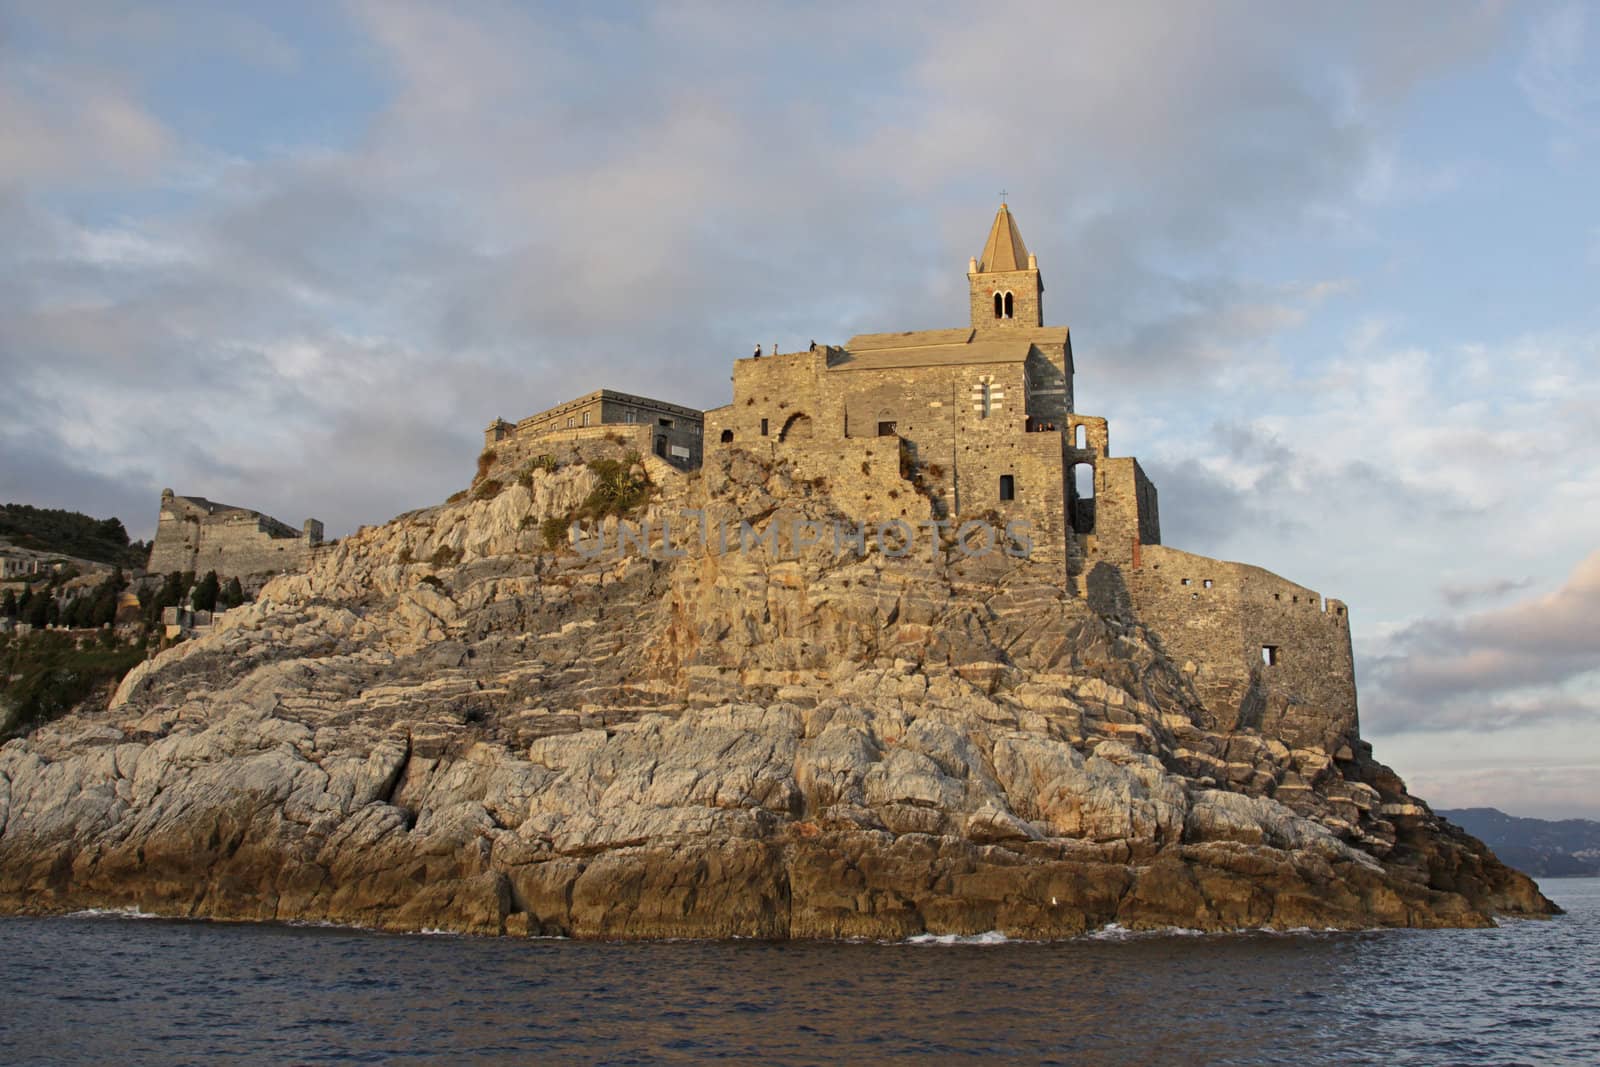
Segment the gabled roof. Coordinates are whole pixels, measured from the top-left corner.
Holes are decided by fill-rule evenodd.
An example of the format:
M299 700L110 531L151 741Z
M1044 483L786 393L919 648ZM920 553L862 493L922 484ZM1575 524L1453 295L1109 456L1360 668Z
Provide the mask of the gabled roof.
M1029 254L1014 219L1006 205L1002 203L993 224L982 254L978 262L978 272L983 273L1017 271L1027 269Z

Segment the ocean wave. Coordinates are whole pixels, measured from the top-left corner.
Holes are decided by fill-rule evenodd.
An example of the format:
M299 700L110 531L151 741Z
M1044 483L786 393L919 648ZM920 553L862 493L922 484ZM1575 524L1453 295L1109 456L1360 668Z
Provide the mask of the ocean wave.
M904 943L915 945L992 945L1017 943L1000 931L992 930L987 932L970 935L945 934L941 935L927 933L908 937Z
M68 913L63 917L70 918L105 918L128 919L158 919L166 917L156 914L143 912L132 906L117 908L90 908Z

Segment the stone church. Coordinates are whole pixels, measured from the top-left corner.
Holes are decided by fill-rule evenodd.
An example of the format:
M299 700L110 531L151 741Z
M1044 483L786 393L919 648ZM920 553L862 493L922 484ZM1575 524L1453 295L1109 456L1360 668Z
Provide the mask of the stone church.
M740 448L790 460L803 472L827 478L831 496L864 521L935 517L1027 523L1032 530L1033 558L1060 567L1063 584L1102 612L1143 622L1191 677L1217 728L1254 727L1292 743L1315 747L1356 736L1356 699L1346 606L1258 567L1218 560L1163 546L1156 488L1133 457L1112 454L1106 418L1076 413L1073 400L1074 354L1069 328L1045 325L1043 275L1007 205L1000 206L980 255L968 261L969 323L949 329L857 335L841 346L817 345L806 351L740 359L734 365L732 403L704 413L705 449Z

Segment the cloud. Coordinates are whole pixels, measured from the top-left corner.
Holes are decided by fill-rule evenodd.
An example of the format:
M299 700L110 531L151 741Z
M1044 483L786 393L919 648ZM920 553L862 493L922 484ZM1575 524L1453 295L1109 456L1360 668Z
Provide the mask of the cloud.
M1526 588L1533 583L1531 578L1524 577L1519 579L1501 578L1478 582L1448 583L1439 587L1440 596L1451 608L1458 608L1477 601L1498 599L1512 593Z
M1407 784L1413 794L1426 797L1434 808L1494 807L1516 816L1555 819L1600 817L1600 762L1556 763L1545 760L1424 770L1407 776Z
M1517 82L1529 106L1568 137L1586 140L1600 133L1600 69L1587 59L1591 53L1585 49L1587 25L1586 10L1578 4L1567 4L1551 10L1535 21L1529 32L1527 47L1517 74Z
M1465 728L1494 730L1547 721L1600 722L1600 702L1593 699L1592 675L1600 669L1600 631L1592 622L1600 613L1600 553L1597 549L1576 566L1564 584L1552 592L1462 617L1425 618L1385 636L1385 650L1367 659L1368 705L1380 705L1387 730L1398 732Z

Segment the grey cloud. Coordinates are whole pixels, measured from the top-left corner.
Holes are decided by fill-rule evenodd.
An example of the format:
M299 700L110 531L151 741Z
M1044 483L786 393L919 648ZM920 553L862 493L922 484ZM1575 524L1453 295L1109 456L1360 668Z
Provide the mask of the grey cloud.
M1378 705L1392 732L1468 727L1494 729L1550 720L1600 721L1600 704L1581 687L1581 678L1600 669L1600 628L1593 622L1600 613L1600 551L1596 551L1578 564L1564 585L1554 592L1458 618L1426 618L1385 639L1385 649L1367 658L1363 673L1375 687L1366 702Z
M1229 271L1235 249L1306 219L1309 205L1345 198L1371 153L1393 81L1382 38L1347 34L1325 16L1261 19L1257 10L1030 8L1013 13L1031 30L1005 36L1005 48L974 47L969 10L955 5L895 11L792 8L735 20L722 8L671 5L645 20L543 18L514 6L477 9L471 19L436 5L364 4L351 9L393 97L368 131L350 143L216 164L184 208L125 220L137 237L172 253L156 262L99 262L74 246L70 226L22 198L0 202L0 363L30 405L12 413L23 433L56 436L85 411L115 415L78 463L108 473L141 463L175 486L293 517L314 512L337 528L379 520L462 483L489 417L513 418L597 385L620 385L707 407L726 400L729 361L757 341L796 347L865 330L946 325L963 319L965 260L979 249L996 187L1022 177L1015 203L1049 283L1052 314L1095 340L1095 376L1116 407L1136 389L1179 396L1246 360L1273 361L1270 339L1313 307L1320 289L1243 280ZM1223 488L1179 462L1162 475L1169 512L1217 535L1251 507L1209 508ZM1302 42L1314 40L1375 89L1359 114L1304 71ZM1303 459L1269 459L1265 484L1290 487ZM190 32L158 18L139 24L150 39ZM283 42L269 66L296 64L295 42ZM998 78L1014 108L982 103ZM1294 529L1295 516L1269 508L1262 521ZM1061 40L1095 41L1063 64ZM185 167L206 156L203 146L179 145ZM83 55L104 59L92 33Z
M1439 588L1439 596L1452 608L1459 608L1474 602L1498 599L1511 593L1527 588L1531 583L1531 579L1525 577L1520 579L1502 578L1474 583L1451 583L1443 585Z

